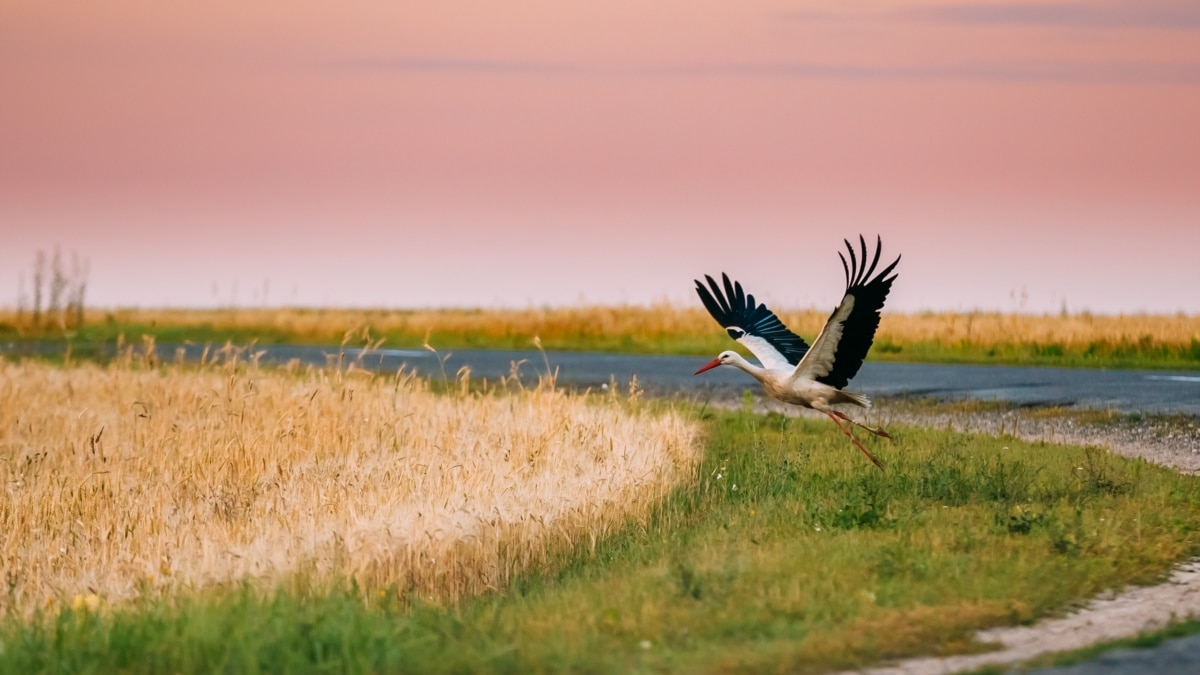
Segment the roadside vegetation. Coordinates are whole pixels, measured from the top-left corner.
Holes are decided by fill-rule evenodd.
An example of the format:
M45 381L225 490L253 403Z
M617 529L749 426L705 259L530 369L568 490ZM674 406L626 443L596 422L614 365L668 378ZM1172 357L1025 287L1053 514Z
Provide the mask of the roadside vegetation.
M133 341L150 334L163 344L183 343L338 344L348 335L368 330L393 348L419 348L428 341L444 349L483 348L531 349L536 336L548 350L654 354L712 355L732 345L701 307L656 306L532 308L521 310L361 310L282 308L195 310L169 309L71 310L71 321L45 321L46 311L36 323L33 311L0 311L0 343L69 342L78 355L112 344L122 335ZM1200 369L1200 315L1133 315L1119 316L1080 314L1031 315L971 312L902 314L885 313L871 353L872 360L886 361L1124 368ZM781 320L811 342L825 324L827 310L780 311Z
M260 369L242 358L195 366L140 360L132 353L108 365L53 366L31 360L0 365L0 471L11 498L0 502L7 590L0 628L0 672L694 672L825 671L909 655L979 650L970 637L977 628L1036 620L1104 590L1162 579L1173 563L1200 552L1200 479L1097 450L893 424L894 442L869 440L889 467L877 471L828 421L642 401L634 397L568 395L551 389L496 391L465 379L435 395L420 381L347 369Z
M340 344L346 336L370 332L394 348L416 348L432 343L444 349L530 349L536 337L549 350L651 354L712 355L730 347L728 339L699 305L610 306L510 309L441 309L435 310L282 308L166 309L98 309L85 307L90 264L74 252L68 258L56 247L51 254L38 250L29 275L21 274L15 309L0 309L0 345L9 344L9 353L40 343L67 344L78 357L101 353L121 339L136 341L151 335L161 344ZM1064 311L1058 314L1036 315L1022 313L948 312L883 315L871 359L885 361L1125 368L1200 369L1200 315L1097 315ZM828 309L776 310L790 328L812 342L828 318Z

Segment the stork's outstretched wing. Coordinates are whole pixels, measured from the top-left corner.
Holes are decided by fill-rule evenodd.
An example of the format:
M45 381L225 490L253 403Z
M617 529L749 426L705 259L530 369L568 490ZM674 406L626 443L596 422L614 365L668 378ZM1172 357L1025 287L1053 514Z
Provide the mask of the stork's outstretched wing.
M900 260L900 256L872 278L881 255L881 240L877 237L876 250L869 266L867 262L868 253L865 239L860 235L861 262L855 255L855 251L847 239L845 244L850 257L850 262L839 252L846 274L846 291L842 300L832 314L811 348L797 366L792 377L813 379L841 390L859 370L872 344L880 319L879 313L897 275L890 275Z
M764 305L756 302L753 295L745 294L739 282L732 282L726 274L722 274L724 291L711 276L705 275L709 288L699 281L695 281L697 292L708 311L719 324L726 329L730 336L750 350L766 369L788 369L800 362L809 348L802 338L788 330L775 314Z

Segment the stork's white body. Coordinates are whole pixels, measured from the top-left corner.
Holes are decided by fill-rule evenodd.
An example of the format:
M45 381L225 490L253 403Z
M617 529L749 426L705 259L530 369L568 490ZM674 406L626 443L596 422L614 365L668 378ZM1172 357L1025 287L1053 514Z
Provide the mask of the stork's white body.
M748 361L735 352L727 352L718 357L722 365L733 366L749 374L761 383L765 392L773 398L782 402L828 413L830 406L842 404L851 404L866 408L870 407L870 400L864 395L858 393L845 391L803 376L798 377L795 368L773 369L761 367Z

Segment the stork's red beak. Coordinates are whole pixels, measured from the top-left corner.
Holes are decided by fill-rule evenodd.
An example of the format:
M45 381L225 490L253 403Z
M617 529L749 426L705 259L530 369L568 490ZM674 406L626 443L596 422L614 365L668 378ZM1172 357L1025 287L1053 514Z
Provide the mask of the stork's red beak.
M713 368L720 366L722 364L719 358L713 360L702 367L695 372L694 375L698 375Z

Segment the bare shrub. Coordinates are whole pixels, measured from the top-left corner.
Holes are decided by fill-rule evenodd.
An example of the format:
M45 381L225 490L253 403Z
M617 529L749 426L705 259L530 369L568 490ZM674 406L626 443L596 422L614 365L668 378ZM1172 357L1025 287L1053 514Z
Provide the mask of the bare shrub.
M65 265L61 249L56 246L50 256L40 250L35 253L32 274L32 303L29 316L25 316L26 298L23 274L20 278L16 312L11 317L11 323L20 334L41 335L52 329L60 331L75 330L82 327L87 319L84 303L90 266L87 260L72 251L69 270ZM9 318L5 312L0 312L0 319Z

